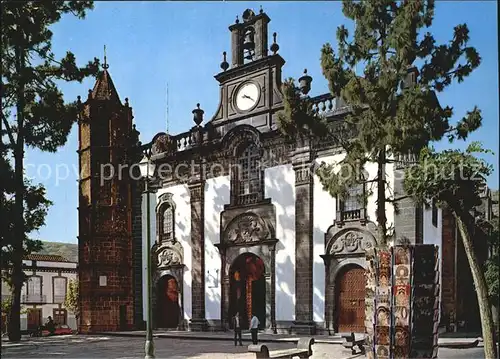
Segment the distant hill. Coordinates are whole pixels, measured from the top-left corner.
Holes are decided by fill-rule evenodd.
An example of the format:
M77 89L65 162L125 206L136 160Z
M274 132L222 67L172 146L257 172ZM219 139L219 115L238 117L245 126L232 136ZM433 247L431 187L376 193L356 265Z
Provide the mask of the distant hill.
M42 254L59 255L72 262L78 262L78 244L68 243L53 242L43 241L43 246L42 250L37 253Z

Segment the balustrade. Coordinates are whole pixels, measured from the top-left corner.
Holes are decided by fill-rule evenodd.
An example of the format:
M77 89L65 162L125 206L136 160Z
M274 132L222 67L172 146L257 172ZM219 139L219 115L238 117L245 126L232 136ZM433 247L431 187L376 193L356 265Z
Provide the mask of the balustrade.
M361 209L357 209L358 210L345 211L341 211L342 221L349 221L361 219Z
M46 295L36 294L30 294L26 295L22 295L21 300L22 303L27 303L25 304L32 303L30 304L41 303L46 303Z

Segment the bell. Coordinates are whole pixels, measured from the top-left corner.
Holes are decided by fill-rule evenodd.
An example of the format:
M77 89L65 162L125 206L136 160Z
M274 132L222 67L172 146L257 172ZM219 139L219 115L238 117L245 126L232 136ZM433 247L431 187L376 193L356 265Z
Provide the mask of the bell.
M248 30L245 34L245 37L243 45L243 49L248 50L252 50L255 48L254 37L254 33L252 30Z

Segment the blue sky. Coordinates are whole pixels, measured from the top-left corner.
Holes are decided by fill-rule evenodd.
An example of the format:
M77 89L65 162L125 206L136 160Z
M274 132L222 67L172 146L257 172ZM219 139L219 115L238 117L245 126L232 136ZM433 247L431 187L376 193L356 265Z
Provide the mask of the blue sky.
M143 143L148 142L158 132L166 130L166 83L169 87L169 132L174 134L188 130L193 124L191 112L199 101L205 112L205 120L211 119L219 102L218 82L212 77L219 72L223 51L230 53L230 35L228 27L247 7L258 11L260 4L271 19L269 26L269 45L272 41L271 33L276 31L280 54L286 61L283 71L283 78L290 77L298 78L305 67L313 78L311 96L328 92L327 83L321 73L319 58L322 45L326 42L335 43L335 32L338 25L348 24L341 11L341 2L95 2L95 9L82 21L68 15L53 27L53 48L58 57L71 50L81 65L94 57L103 57L103 47L106 43L109 70L122 101L128 96ZM455 84L440 95L440 103L453 106L456 121L476 104L482 111L484 120L483 127L469 139L482 141L486 147L496 151L498 147L498 46L496 1L438 1L432 31L439 44L451 39L454 25L466 22L470 30L470 44L477 48L482 58L482 65L460 85ZM37 171L31 168L27 175L44 184L48 191L48 196L54 203L49 212L46 225L35 236L44 240L76 243L78 231L77 212L78 200L77 173L72 170L67 179L56 181L55 172L59 165L60 174L65 175L61 166L78 169L76 124L65 146L53 155L28 149L26 163L36 165ZM81 83L63 84L62 89L68 101L74 100L78 94L84 99L95 82L92 78ZM487 158L496 168L489 181L491 188L498 188L498 154ZM436 146L440 149L450 146L446 141Z

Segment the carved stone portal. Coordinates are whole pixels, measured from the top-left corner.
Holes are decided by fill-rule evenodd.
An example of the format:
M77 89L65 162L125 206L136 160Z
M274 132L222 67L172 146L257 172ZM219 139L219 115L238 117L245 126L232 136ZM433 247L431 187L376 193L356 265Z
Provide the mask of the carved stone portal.
M232 220L228 225L225 231L225 235L224 237L228 242L236 244L251 243L271 239L271 231L268 224L259 216L253 213L243 213Z
M358 266L362 268L366 268L368 263L366 261L366 251L376 246L377 226L372 222L368 221L365 225L352 225L340 228L335 224L330 227L325 234L325 254L321 255L325 264L325 324L326 328L331 335L338 330L339 323L336 310L336 295L340 289L336 287L337 285L336 280L339 273L341 273L346 266Z

